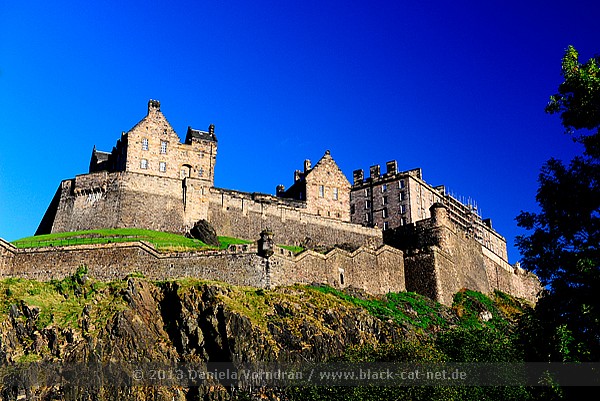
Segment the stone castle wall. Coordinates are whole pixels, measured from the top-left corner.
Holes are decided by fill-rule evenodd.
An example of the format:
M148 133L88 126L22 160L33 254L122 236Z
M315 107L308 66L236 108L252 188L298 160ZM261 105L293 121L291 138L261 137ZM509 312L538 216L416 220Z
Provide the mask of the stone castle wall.
M299 244L310 238L311 244L331 246L342 243L377 246L382 244L382 234L380 230L360 226L336 219L312 214L304 210L305 203L262 194L252 194L206 187L204 181L187 177L182 180L128 172L109 173L104 171L79 176L62 182L42 221L36 234L76 231L103 228L140 228L179 233L184 233L200 219L207 219L215 228L219 235L250 239L254 239L257 233L268 227L277 233L276 243L289 244Z
M405 260L406 290L420 293L447 305L452 304L454 294L464 288L487 293L498 290L535 302L541 286L536 276L521 269L515 269L505 261L473 238L467 236L450 221L446 208L440 204L435 204L431 209L432 218L386 233L385 242L405 251Z
M534 274L519 267L513 267L483 246L484 259L484 263L491 287L512 295L516 297L524 298L530 300L536 299L542 288L538 278Z
M120 172L110 173L103 171L77 176L73 179L63 181L48 209L36 234L75 231L102 228L144 228L179 233L183 233L197 221L208 216L208 189L204 181L188 177L182 180L128 172Z
M271 257L269 261L271 283L275 285L289 285L297 283L325 283L337 288L344 288L350 286L364 289L371 293L376 294L405 291L403 254L400 250L387 246L383 246L377 249L361 248L353 253L336 248L325 255L311 251L305 251L298 255L292 255L282 249Z
M303 210L282 199L265 195L257 195L234 191L215 188L211 190L208 219L219 235L250 239L255 237L257 233L269 227L275 234L275 243L299 245L309 239L311 244L330 245L349 243L357 246L366 245L379 246L383 243L381 230L364 227L332 218L314 215Z
M275 247L275 254L269 259L258 256L256 245L232 245L225 251L188 252L182 253L159 253L148 243L140 242L18 249L0 239L0 278L17 277L43 281L71 276L80 266L86 266L90 276L100 280L122 279L133 273L142 273L147 279L160 280L193 277L202 279L222 281L230 284L262 288L299 283L326 283L338 288L354 286L373 294L404 290L402 251L384 246L378 249L360 248L352 253L336 249L324 255L309 251L296 255L282 248ZM344 275L343 282L339 282L340 274Z

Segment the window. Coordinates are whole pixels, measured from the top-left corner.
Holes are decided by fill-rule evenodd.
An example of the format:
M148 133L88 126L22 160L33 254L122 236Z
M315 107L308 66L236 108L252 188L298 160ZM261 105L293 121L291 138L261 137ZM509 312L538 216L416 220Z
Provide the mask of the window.
M340 273L340 285L344 285L344 274L342 273Z
M399 188L405 188L405 182L404 180L400 180L399 183Z
M382 192L387 192L387 184L383 184L381 188Z
M338 192L338 188L333 188L333 198L334 200L338 200L339 195Z
M350 208L350 213L353 214L355 213L355 205L351 205Z
M403 191L402 190L399 194L399 200L402 201L406 199L406 193Z
M159 164L159 168L160 172L166 172L166 162L160 162Z
M200 168L198 172L199 177L203 177L204 172L203 168Z
M148 167L148 161L146 159L142 159L140 165L141 169L147 169Z
M324 196L324 187L325 186L321 185L319 187L319 197L323 198Z
M142 150L143 150L147 151L148 149L148 139L146 138L142 138Z
M370 209L371 207L371 202L370 200L366 200L365 203L365 209Z
M401 205L400 208L400 213L402 214L406 213L406 207L405 205Z
M371 189L367 188L365 190L365 196L369 196L370 194L370 190Z
M161 148L160 153L162 154L166 154L167 152L167 142L165 141L161 141Z
M388 200L387 196L383 196L385 197L382 197L382 203L383 205L387 205L388 204Z
M385 209L382 209L382 216L383 218L387 218L388 216L388 212L387 208L383 208Z
M388 230L389 228L389 222L385 221L384 223L383 221L383 230Z
M401 220L401 225L406 225L407 223L406 217L405 219L404 216Z

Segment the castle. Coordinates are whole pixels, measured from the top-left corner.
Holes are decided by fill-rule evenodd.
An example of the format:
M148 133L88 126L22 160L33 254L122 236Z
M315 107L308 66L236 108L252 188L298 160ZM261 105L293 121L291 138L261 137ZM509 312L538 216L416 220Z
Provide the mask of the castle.
M208 220L219 235L255 240L262 235L259 245L230 246L228 250L162 254L146 243L135 243L20 249L0 239L0 273L4 276L17 276L41 279L62 277L85 263L93 276L104 279L115 279L137 270L154 279L193 276L265 288L296 283L324 282L339 288L354 286L375 294L405 290L419 292L445 304L451 304L453 294L464 287L488 293L496 288L534 302L540 286L536 277L507 262L505 240L493 230L489 220L482 220L475 211L446 193L443 187L430 187L422 178L420 169L398 172L396 161L387 162L387 172L381 176L379 166L371 167L370 178L364 179L362 170L355 170L352 186L327 150L314 166L306 159L303 170L295 171L293 184L286 190L283 185L277 186L275 195L228 190L214 187L217 141L213 124L205 132L189 127L183 144L161 111L160 102L150 99L146 116L129 131L123 133L110 153L93 149L88 173L61 182L36 232L40 234L103 228L144 228L185 234L198 220ZM330 249L325 253L308 250L296 255L272 243Z

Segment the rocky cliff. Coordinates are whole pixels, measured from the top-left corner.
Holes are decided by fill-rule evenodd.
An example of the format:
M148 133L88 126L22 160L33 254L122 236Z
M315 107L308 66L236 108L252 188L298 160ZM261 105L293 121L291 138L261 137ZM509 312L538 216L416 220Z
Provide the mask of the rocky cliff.
M0 398L4 400L30 399L97 400L190 400L261 399L286 399L278 389L240 384L208 375L201 383L171 376L174 368L189 367L209 373L216 365L220 370L225 366L237 367L261 363L302 364L335 360L349 350L395 343L430 334L455 324L458 318L456 312L427 300L425 310L417 310L408 302L396 302L394 315L387 315L386 310L369 309L371 298L359 291L340 293L326 287L296 286L267 290L194 280L151 282L139 277L110 283L89 280L82 269L72 277L61 281L41 282L19 279L0 281L0 363L2 378Z

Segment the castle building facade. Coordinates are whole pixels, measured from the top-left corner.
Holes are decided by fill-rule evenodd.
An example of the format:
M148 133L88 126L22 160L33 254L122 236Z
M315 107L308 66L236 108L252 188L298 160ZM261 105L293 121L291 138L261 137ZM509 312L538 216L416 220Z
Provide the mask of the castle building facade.
M317 215L349 222L350 220L350 184L346 177L332 158L329 150L327 150L324 155L313 168L310 161L305 159L303 171L297 170L294 173L294 184L286 191L283 185L277 186L276 193L278 197L297 200L306 202L306 206L307 212Z
M102 171L113 172L123 171L165 178L182 180L186 178L202 180L204 186L213 186L214 180L214 169L216 161L217 141L214 131L214 125L210 125L207 131L201 131L188 127L184 143L180 143L179 137L160 110L160 102L156 100L149 100L147 115L127 133L123 133L110 153L93 150L88 173L93 173Z
M385 231L397 229L424 220L431 218L431 207L438 202L445 205L448 211L449 220L462 232L476 240L489 250L504 260L508 260L507 253L506 240L492 228L491 219L482 219L475 206L464 204L448 193L443 185L434 187L423 181L421 168L405 171L398 171L397 162L393 160L386 163L386 171L382 175L380 165L370 166L369 177L365 178L363 170L359 169L353 172L353 184L351 188L350 214L352 222L366 226L379 228Z

